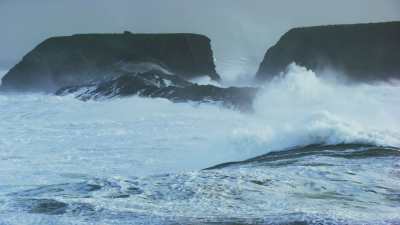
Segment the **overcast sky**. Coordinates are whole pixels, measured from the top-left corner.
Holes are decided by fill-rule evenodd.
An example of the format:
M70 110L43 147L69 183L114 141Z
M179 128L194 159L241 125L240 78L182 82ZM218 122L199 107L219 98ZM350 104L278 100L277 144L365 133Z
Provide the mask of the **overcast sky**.
M50 36L69 35L79 33L92 33L121 32L127 30L134 32L189 32L205 34L211 38L219 69L224 73L242 70L247 71L255 70L268 47L274 44L284 32L293 27L301 26L388 21L400 20L400 0L337 0L333 1L313 0L296 1L290 0L271 1L267 0L132 0L0 0L0 67L8 68L20 60L22 56L42 41Z

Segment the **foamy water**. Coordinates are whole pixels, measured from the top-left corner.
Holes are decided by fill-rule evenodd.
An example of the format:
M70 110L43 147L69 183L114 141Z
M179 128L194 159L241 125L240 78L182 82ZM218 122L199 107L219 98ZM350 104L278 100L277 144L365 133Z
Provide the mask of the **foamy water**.
M279 77L267 84L255 102L256 118L268 128L270 134L259 136L278 148L296 145L304 145L318 143L332 144L345 143L365 143L396 146L400 146L400 120L398 116L400 112L400 87L388 84L357 84L346 85L333 79L320 78L313 72L292 64L284 77Z
M176 104L162 99L149 99L134 97L98 102L81 102L70 96L62 97L36 94L20 95L0 95L0 209L0 224L130 224L167 224L175 221L199 223L208 221L254 223L258 221L327 220L333 223L353 223L389 224L400 219L398 213L400 206L398 198L400 191L398 157L352 159L336 158L314 155L286 165L249 166L211 171L200 170L220 163L242 160L270 152L303 145L356 143L400 147L400 103L400 87L388 84L364 85L345 85L339 82L319 78L311 71L292 65L286 76L276 79L264 87L255 100L255 114L244 114L214 105L189 103ZM54 215L35 213L30 209L37 199L53 199L70 205L67 212Z

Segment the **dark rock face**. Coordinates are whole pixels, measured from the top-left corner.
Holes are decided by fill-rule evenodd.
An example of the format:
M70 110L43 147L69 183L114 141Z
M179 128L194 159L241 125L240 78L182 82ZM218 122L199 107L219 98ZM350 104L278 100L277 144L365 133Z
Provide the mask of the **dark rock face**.
M111 78L120 76L122 72L143 72L153 69L163 70L164 72L174 74L186 79L207 76L214 80L218 80L219 76L216 72L209 38L195 34L134 34L126 32L122 34L92 34L50 38L42 43L24 57L22 61L9 71L2 80L2 90L51 92L66 86L85 84L96 81L108 80Z
M400 22L388 22L385 23L322 26L303 28L295 28L284 34L277 44L268 50L256 76L260 80L268 80L282 72L290 63L295 62L299 65L304 66L316 72L322 71L326 69L334 69L347 75L350 80L357 81L364 81L387 80L393 78L400 79Z
M95 100L110 99L116 97L124 97L136 95L144 97L157 98L165 98L175 102L183 102L187 101L202 102L218 102L227 107L244 111L252 111L252 102L256 94L258 89L254 88L240 88L234 87L226 88L222 88L210 85L198 85L187 81L177 76L166 74L160 71L154 70L142 73L127 73L117 78L108 81L97 83L67 87L62 88L56 92L56 95L63 95L74 94L78 99L85 100Z

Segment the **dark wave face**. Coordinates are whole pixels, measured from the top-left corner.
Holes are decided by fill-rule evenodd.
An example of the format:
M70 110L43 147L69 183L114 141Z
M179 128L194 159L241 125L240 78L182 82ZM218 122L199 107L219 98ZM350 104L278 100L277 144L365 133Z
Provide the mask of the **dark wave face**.
M329 157L333 158L356 159L376 158L387 157L400 157L400 149L395 147L387 147L362 144L339 144L337 145L310 145L303 147L290 148L287 150L276 151L246 160L237 162L229 162L221 164L208 168L207 170L231 167L240 167L247 166L251 167L288 165L303 160L308 157ZM314 164L318 166L320 164Z
M399 222L398 213L400 206L400 190L399 186L400 172L400 149L396 148L359 144L343 144L341 145L314 145L275 152L239 162L221 164L198 172L194 172L125 178L76 178L79 182L42 186L8 194L7 206L2 212L13 211L34 220L39 217L41 221L87 223L92 222L110 224L282 224L395 224Z

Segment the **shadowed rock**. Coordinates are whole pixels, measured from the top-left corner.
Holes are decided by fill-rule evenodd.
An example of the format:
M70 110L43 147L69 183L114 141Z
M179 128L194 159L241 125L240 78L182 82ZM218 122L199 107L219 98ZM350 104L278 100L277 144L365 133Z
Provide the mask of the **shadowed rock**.
M392 78L400 79L400 22L389 22L385 23L360 24L350 25L339 25L298 28L293 29L283 35L276 45L270 48L267 52L260 66L256 76L260 80L268 80L284 71L287 66L293 62L312 70L318 73L327 69L331 69L336 70L348 76L348 79L354 81L369 81L388 80Z
M85 84L96 81L109 80L114 77L120 76L122 72L144 72L154 69L177 75L185 79L190 79L203 76L208 76L214 80L218 80L220 76L216 73L210 41L206 36L194 34L134 34L127 32L123 34L88 34L51 38L43 42L24 57L22 61L9 71L2 80L2 90L21 91L31 91L52 92L62 87Z
M252 103L258 89L254 88L238 87L223 88L210 85L198 85L187 81L177 76L166 74L160 71L154 70L143 73L127 73L117 78L108 81L97 83L67 87L62 88L56 92L56 95L63 95L74 94L78 99L85 100L97 100L108 99L116 97L124 97L136 95L144 97L157 98L165 98L175 102L184 102L188 101L203 102L215 102L222 103L225 107L234 108L243 111L251 111L252 107Z

